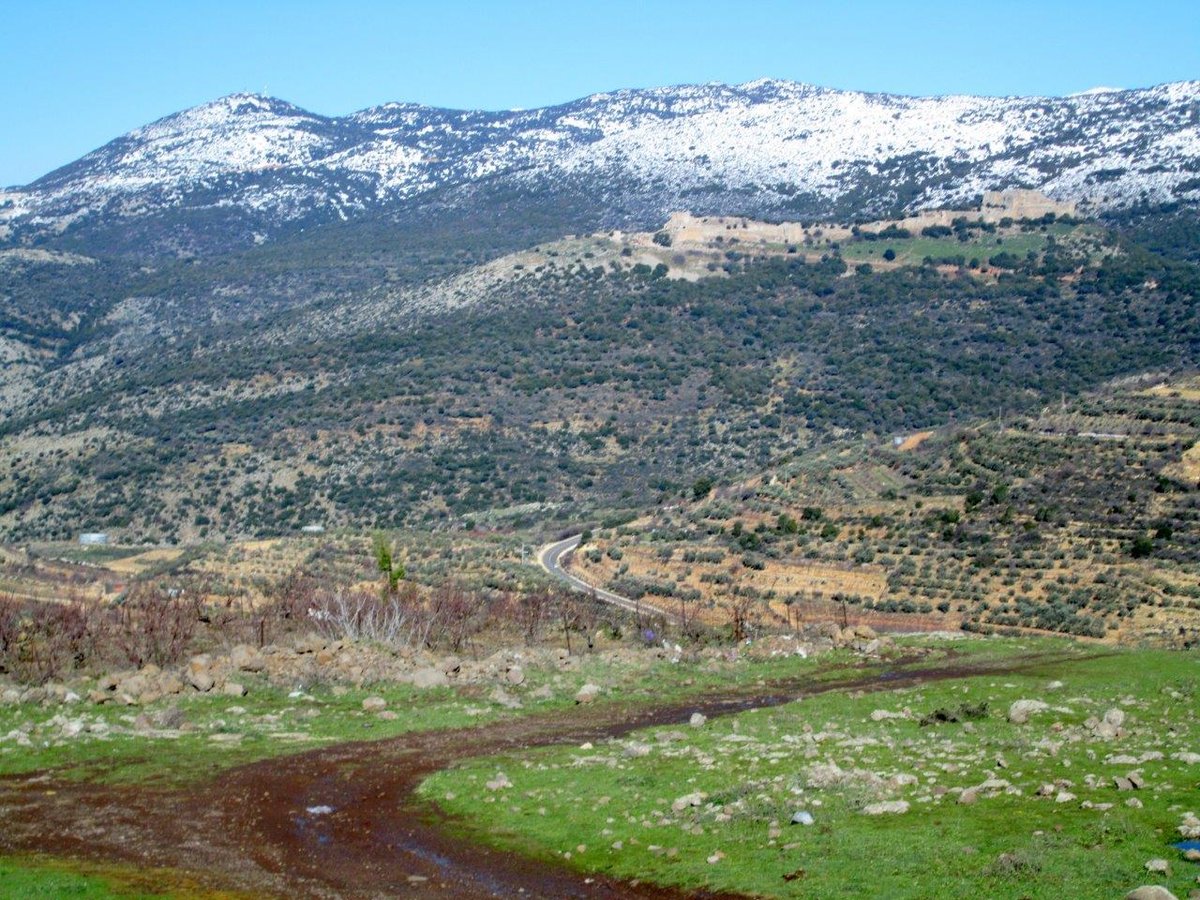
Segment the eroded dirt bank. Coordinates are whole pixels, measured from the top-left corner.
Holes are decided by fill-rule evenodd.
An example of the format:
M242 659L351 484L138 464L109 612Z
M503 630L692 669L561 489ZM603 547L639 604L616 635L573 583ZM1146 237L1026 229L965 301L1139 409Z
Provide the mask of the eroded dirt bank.
M49 775L19 777L0 782L0 849L176 869L216 889L231 889L251 896L367 898L389 896L590 898L715 896L582 875L553 862L490 850L455 836L453 827L413 794L423 778L462 759L527 747L618 737L642 727L681 723L696 711L715 716L835 690L878 690L956 677L1020 669L1052 661L1058 657L1038 656L968 667L952 661L822 683L799 681L771 684L687 702L635 707L618 704L585 706L467 729L411 734L376 742L342 744L240 767L188 788L174 790L59 782Z

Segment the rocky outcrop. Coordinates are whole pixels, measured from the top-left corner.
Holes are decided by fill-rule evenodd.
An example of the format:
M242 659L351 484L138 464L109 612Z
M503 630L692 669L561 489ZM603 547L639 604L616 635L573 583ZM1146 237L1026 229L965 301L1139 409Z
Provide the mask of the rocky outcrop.
M471 659L410 649L332 640L317 634L301 634L287 643L256 647L243 643L225 650L194 655L178 668L164 669L154 665L110 672L72 687L52 684L38 687L0 686L0 704L35 703L73 703L85 698L94 703L148 705L164 697L186 693L221 693L240 698L264 683L295 690L319 682L360 686L380 683L405 684L421 689L460 685L478 685L503 691L529 691L531 674L538 671L569 672L578 669L583 658L560 647L533 647L497 650L486 657ZM591 652L626 668L647 667L662 660L701 662L717 671L746 659L765 659L783 655L809 656L835 649L850 649L869 658L893 647L889 638L877 636L869 626L840 627L832 623L806 626L792 635L775 635L736 646L692 648L669 644L647 646L607 640ZM592 703L604 693L603 685L586 684L575 697L578 703ZM544 684L528 692L536 700L552 690ZM516 705L521 700L504 693Z

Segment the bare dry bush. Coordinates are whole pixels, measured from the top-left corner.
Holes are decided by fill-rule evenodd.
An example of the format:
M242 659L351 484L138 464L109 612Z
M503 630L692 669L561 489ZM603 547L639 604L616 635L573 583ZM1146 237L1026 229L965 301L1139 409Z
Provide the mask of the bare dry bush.
M133 583L127 593L123 603L115 609L114 634L115 642L127 662L139 668L147 664L167 666L178 662L193 649L193 642L199 625L206 616L202 590L197 587L185 588L173 593L149 583Z
M540 591L518 595L509 599L506 612L508 618L518 626L527 643L532 642L538 638L547 624L554 619L557 594L549 591Z
M427 604L430 621L430 627L425 639L428 646L443 646L457 653L482 628L488 617L490 604L482 595L468 590L458 582L446 581L433 591Z
M0 601L0 671L10 674L19 681L40 684L63 676L83 665L92 653L101 627L87 605L74 599L61 603L44 603L8 597Z
M261 647L297 632L307 631L314 626L309 611L317 608L324 589L319 581L301 570L297 569L264 590L266 602L255 604L245 597L227 598L214 610L211 605L204 621L211 633L225 643L249 643Z
M21 631L21 617L23 604L16 598L10 594L0 596L0 670L5 670L8 655L16 647Z
M143 666L152 663L161 667L177 663L192 651L203 614L202 594L186 591L176 595L149 583L135 582L119 605L100 605L71 594L61 602L22 601L11 597L0 600L0 672L11 674L17 681L41 684L89 668L112 665Z
M424 597L414 584L401 584L395 592L374 593L359 591L316 591L309 600L306 617L325 637L381 643L392 646L442 648L457 652L481 629L488 619L490 605L485 597L469 590L457 582L447 581Z
M301 624L306 621L320 587L316 579L300 570L294 570L276 585L270 596L271 603L263 609L263 617L275 620L279 623L288 623Z
M595 597L566 590L528 593L507 598L493 607L495 617L514 625L528 643L551 638L562 638L569 653L584 647L593 648L595 633L602 628L614 636L618 636L631 626L632 613L625 612Z
M319 592L306 614L319 632L329 638L373 642L396 646L412 645L421 628L417 611L419 600L414 602L408 591L401 591L394 595L383 596L365 591Z
M730 630L730 636L735 643L739 643L746 639L758 624L756 612L760 612L758 599L742 595L734 595L727 604L728 622Z
M336 590L297 570L268 591L266 603L252 604L247 597L217 596L203 575L182 581L175 577L171 589L151 580L133 582L119 603L104 605L73 596L65 602L43 603L9 596L0 598L0 672L23 682L43 683L79 672L111 667L174 666L196 652L235 643L272 643L292 634L316 630L327 638L461 653L483 629L494 626L506 632L518 631L527 641L563 640L570 652L592 647L594 633L602 626L615 635L632 626L629 615L594 598L565 591L546 591L512 596L474 590L455 580L447 580L430 591L402 581L394 592ZM645 619L637 617L639 632Z

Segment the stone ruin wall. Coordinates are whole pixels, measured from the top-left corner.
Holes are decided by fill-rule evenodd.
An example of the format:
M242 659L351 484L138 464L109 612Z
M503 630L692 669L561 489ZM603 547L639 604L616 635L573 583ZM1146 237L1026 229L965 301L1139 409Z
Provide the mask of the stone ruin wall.
M1003 191L989 191L984 193L981 208L981 216L985 221L994 222L1006 217L1016 219L1036 219L1050 213L1060 216L1075 216L1078 208L1074 202L1056 201L1035 190L1014 189Z
M740 217L726 216L695 216L686 212L671 213L663 230L671 235L673 244L694 245L707 245L717 237L736 238L742 243L777 244L801 244L818 230L823 238L841 240L850 236L851 228L844 225L816 224L808 228L794 222L773 224ZM954 220L965 217L995 223L1005 218L1020 219L1038 219L1050 212L1058 216L1076 216L1076 203L1057 201L1033 190L1016 189L984 192L981 207L964 210L928 210L900 219L869 223L869 229L878 230L891 226L906 229L917 236L923 228L933 226L951 226Z

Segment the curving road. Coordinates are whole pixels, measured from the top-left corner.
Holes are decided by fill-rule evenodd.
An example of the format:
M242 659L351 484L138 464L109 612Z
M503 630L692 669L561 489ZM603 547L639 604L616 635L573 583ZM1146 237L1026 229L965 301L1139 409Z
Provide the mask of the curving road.
M670 621L675 621L678 617L657 606L634 600L594 586L567 571L565 567L572 553L580 545L581 535L576 535L545 545L538 551L537 562L542 569L576 590L595 597L600 600L630 611L659 616Z

